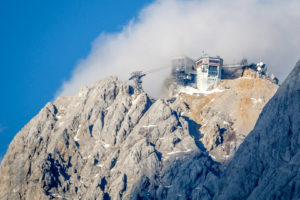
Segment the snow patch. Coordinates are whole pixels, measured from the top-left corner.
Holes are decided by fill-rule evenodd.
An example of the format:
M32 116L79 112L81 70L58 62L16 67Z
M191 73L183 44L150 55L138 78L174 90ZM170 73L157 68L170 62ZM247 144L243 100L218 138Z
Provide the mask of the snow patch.
M110 144L108 144L100 140L98 140L97 139L96 144L101 143L102 143L102 145L106 148L110 147Z
M62 196L58 194L51 194L55 197L58 198L62 198Z
M251 99L254 104L258 103L262 103L262 99L260 97L259 99L251 98Z
M190 95L197 94L209 95L210 94L219 92L223 92L225 90L221 90L218 88L216 88L212 90L206 91L202 91L189 86L185 86L187 87L180 87L179 90L180 93L185 93Z
M79 128L76 134L73 139L77 142L79 141L78 135L80 130L81 125L79 125Z
M157 127L157 125L146 125L148 126L144 125L143 128L146 128Z
M97 166L101 168L105 165L102 164L98 164Z
M174 151L167 153L167 155L171 155L181 153L186 153L192 151L192 149L188 149L184 151Z
M223 124L226 125L230 125L229 122L225 121L223 121Z
M245 77L240 77L237 79L254 79L252 77L248 77L244 76Z

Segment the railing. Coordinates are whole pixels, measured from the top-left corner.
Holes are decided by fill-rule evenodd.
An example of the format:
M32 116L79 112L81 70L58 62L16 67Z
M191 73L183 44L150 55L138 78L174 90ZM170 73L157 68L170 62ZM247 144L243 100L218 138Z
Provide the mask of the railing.
M229 68L234 67L238 68L239 67L243 67L247 65L235 64L226 64L222 66L225 67Z

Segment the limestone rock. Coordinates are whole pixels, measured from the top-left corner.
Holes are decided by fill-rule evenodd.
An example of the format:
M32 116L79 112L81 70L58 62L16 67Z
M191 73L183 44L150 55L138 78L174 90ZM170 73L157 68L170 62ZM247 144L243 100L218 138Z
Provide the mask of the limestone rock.
M189 132L190 122L187 118L179 115L177 106L174 102L161 99L156 101L152 100L147 94L124 83L119 82L115 77L110 77L87 87L83 87L76 97L60 97L53 103L48 103L14 138L2 162L0 170L0 199L129 199L137 195L133 191L145 191L148 187L142 188L137 184L140 180L146 185L150 184L148 192L153 196L157 196L153 189L159 186L161 192L157 195L164 197L166 187L173 181L175 185L179 179L187 184L176 192L185 197L187 187L190 191L209 176L213 181L218 175L218 164L211 160L208 154L200 149L197 142ZM191 171L191 175L180 178L175 173ZM211 199L211 194L202 188L202 196ZM145 184L143 180L154 180ZM168 173L171 167L174 173ZM187 158L188 164L182 161ZM196 176L190 181L190 176ZM177 163L177 157L181 159ZM176 188L182 187L177 184ZM140 192L143 196L146 193Z
M263 110L254 129L242 144L222 176L219 186L219 190L214 199L300 199L300 103L300 60L296 66L271 100L267 104Z
M107 78L88 87L83 87L76 97L60 97L53 103L49 103L15 136L0 166L0 199L207 199L242 199L299 198L299 141L300 62L293 72L264 109L253 131L247 136L254 126L259 113L278 88L276 84L247 73L240 79L224 81L205 95L196 95L181 94L174 98L153 100L144 92L119 81L114 77ZM224 165L222 161L229 161L246 136L247 138L228 165Z
M258 117L265 105L278 89L278 85L267 79L260 78L255 71L249 69L244 72L244 76L240 78L232 80L224 80L214 88L213 88L205 93L193 95L182 92L180 95L180 100L188 105L188 109L183 109L184 115L194 121L198 124L202 136L199 139L203 144L215 161L222 162L230 160L244 139L254 127Z

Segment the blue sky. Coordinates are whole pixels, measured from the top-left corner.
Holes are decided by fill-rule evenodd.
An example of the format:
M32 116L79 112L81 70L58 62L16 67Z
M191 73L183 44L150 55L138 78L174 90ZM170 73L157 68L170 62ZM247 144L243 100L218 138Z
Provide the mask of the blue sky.
M153 1L149 0L91 0L87 1L71 0L65 0L61 1L57 0L46 1L34 0L31 1L12 0L8 1L1 1L0 6L0 56L1 76L0 81L1 93L0 104L1 108L0 119L0 157L4 154L15 134L49 101L53 100L55 94L64 81L68 80L78 61L88 55L91 49L91 44L100 33L105 32L109 33L121 31L123 25L127 24L132 18L136 16L141 9Z

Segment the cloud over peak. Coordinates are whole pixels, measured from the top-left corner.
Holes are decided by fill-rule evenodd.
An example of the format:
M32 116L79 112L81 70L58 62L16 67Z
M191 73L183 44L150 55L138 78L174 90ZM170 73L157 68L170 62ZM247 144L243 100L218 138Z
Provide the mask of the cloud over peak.
M296 0L247 0L241 1L233 0L157 0L140 11L136 19L132 19L119 33L101 33L93 43L91 53L76 66L69 81L64 82L57 95L75 95L79 88L110 75L116 75L122 80L127 80L131 71L140 70L148 71L150 69L169 66L171 57L179 55L186 55L195 59L201 56L202 50L213 56L218 55L224 58L225 63L236 62L245 57L250 61L256 62L262 59L277 76L281 79L285 78L299 57L300 47L300 40L299 36L300 30L300 2ZM158 73L150 74L144 78L144 88L154 96L158 96L161 84L171 69L165 69Z

